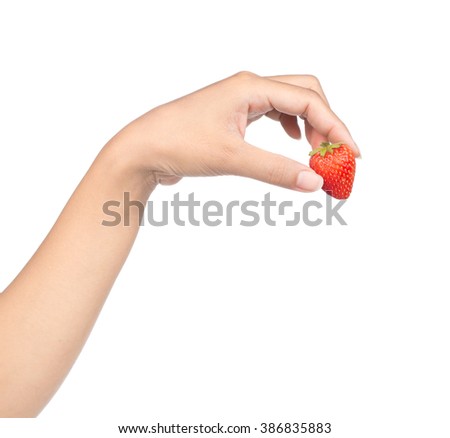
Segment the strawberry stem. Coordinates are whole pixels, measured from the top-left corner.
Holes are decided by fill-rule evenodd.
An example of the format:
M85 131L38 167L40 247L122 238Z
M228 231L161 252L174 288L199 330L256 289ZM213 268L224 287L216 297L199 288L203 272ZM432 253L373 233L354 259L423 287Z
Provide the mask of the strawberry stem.
M313 149L309 154L310 156L314 156L315 154L320 153L320 156L323 157L325 156L327 152L333 154L334 149L340 148L339 147L343 144L341 143L334 143L334 144L327 142L322 142L320 146L320 147Z

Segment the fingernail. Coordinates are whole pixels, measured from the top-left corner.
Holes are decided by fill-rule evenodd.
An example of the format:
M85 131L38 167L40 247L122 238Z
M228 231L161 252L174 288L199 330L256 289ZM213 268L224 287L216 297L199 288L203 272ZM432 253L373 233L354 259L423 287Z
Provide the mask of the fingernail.
M297 179L296 185L298 189L305 191L315 191L320 189L323 185L323 178L319 175L311 171L304 170L300 172Z
M357 154L357 158L361 158L361 152L359 148L359 147L353 139L353 143L358 155Z

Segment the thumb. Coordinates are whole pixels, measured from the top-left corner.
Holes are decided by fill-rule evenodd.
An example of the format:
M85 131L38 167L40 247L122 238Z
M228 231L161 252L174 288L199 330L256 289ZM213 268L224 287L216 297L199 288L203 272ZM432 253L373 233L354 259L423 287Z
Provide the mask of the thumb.
M259 180L271 184L303 192L312 192L320 189L323 184L323 180L321 176L317 174L309 167L296 161L275 153L263 150L244 141L237 155L236 160L233 160L233 169L230 169L233 174Z

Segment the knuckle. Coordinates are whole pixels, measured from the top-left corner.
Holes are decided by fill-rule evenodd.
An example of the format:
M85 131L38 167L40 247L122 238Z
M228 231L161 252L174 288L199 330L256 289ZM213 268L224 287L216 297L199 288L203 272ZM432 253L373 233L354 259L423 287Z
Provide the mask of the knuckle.
M234 77L240 80L244 81L253 80L259 76L249 71L242 70L244 71L240 71L234 75Z
M314 75L305 75L305 78L312 89L317 89L321 87L319 79Z
M299 116L302 118L308 118L308 114L311 108L319 108L323 105L323 101L319 93L314 90L310 89L304 89L303 92L303 96L306 100L307 104L304 113Z
M306 91L308 99L311 104L316 105L320 104L322 101L322 99L318 91L317 91L313 89L307 89Z

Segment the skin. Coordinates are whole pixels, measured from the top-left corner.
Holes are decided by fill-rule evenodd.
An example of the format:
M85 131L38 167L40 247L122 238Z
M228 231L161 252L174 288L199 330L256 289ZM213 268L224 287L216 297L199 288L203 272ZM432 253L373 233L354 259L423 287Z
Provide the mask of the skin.
M122 200L124 192L130 192L131 198L145 203L158 184L174 184L185 176L237 175L252 178L297 191L308 192L321 189L323 180L307 166L285 157L262 150L244 141L246 127L264 115L279 122L291 137L300 138L299 118L304 120L305 135L312 146L316 147L323 141L346 142L359 157L359 151L342 121L332 112L318 80L314 76L302 75L264 78L247 72L242 72L181 98L151 110L126 126L104 146L69 200L53 227L29 262L0 296L0 417L34 417L42 410L57 390L70 370L90 333L108 294L133 244L139 228L138 209L132 209L131 226L104 227L101 223L105 218L102 207L107 200Z

